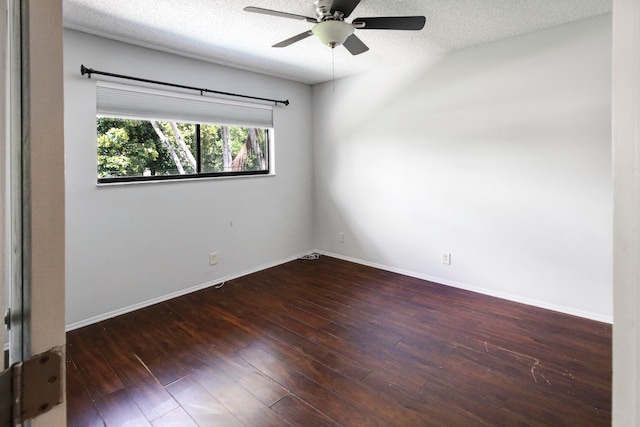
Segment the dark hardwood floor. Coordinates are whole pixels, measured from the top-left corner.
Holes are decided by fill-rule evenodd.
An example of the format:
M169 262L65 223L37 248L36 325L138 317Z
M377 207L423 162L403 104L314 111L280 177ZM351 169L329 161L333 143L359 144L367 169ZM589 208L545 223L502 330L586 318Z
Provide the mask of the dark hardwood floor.
M610 426L611 402L611 325L604 324L480 295L322 256L318 261L298 260L226 283L221 289L210 288L68 333L67 389L69 426L306 426Z

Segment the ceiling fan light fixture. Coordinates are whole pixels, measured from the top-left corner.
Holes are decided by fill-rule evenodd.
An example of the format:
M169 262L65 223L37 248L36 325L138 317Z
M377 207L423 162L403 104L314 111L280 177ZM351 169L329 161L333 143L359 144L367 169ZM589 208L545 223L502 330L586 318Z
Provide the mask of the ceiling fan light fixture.
M328 20L317 23L312 29L313 34L319 38L323 44L325 44L333 48L344 43L347 38L352 35L354 31L354 27L350 24L343 21L332 20Z

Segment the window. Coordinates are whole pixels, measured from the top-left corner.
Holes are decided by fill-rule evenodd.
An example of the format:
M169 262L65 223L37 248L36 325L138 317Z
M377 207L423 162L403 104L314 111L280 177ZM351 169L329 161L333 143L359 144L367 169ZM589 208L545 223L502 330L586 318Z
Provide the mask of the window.
M106 183L225 176L269 174L269 147L272 124L272 107L259 104L249 104L230 100L205 97L102 82L97 83L97 163L98 183Z

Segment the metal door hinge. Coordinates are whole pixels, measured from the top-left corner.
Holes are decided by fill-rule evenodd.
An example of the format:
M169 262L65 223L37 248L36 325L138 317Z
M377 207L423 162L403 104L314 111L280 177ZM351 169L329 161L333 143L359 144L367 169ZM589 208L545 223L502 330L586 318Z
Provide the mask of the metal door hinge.
M11 309L9 308L5 311L4 318L4 324L7 330L10 330L11 328Z
M28 360L16 363L0 374L0 427L12 427L20 425L26 420L34 418L48 411L55 406L62 402L63 397L62 390L62 357L60 352L53 349Z

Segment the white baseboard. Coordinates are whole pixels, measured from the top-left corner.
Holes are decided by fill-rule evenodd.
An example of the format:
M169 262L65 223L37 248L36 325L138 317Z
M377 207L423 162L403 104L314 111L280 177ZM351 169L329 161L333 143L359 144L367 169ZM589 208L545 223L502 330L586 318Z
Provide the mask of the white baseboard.
M424 280L451 287L470 291L486 295L545 309L610 324L613 324L613 318L609 316L605 316L595 313L588 312L569 307L561 306L542 301L525 298L516 295L500 292L493 290L452 281L446 279L430 276L388 266L329 252L317 251L311 251L314 252L323 253L324 255L351 262L376 268Z
M541 301L524 298L519 296L461 283L451 281L441 278L430 276L388 266L342 255L318 250L311 250L294 257L263 265L253 269L205 283L197 285L122 308L105 313L80 321L66 325L66 331L70 331L121 315L194 292L260 271L286 263L304 256L316 253L351 262L424 280L451 287L470 291L532 306L602 322L612 324L614 320L610 317L583 311L568 307L560 306Z
M175 298L207 288L241 277L286 263L313 252L306 252L300 255L271 263L262 265L253 269L236 274L219 278L209 282L193 286L168 294L164 295L108 312L86 319L66 325L66 332L70 331L102 321L146 307Z

